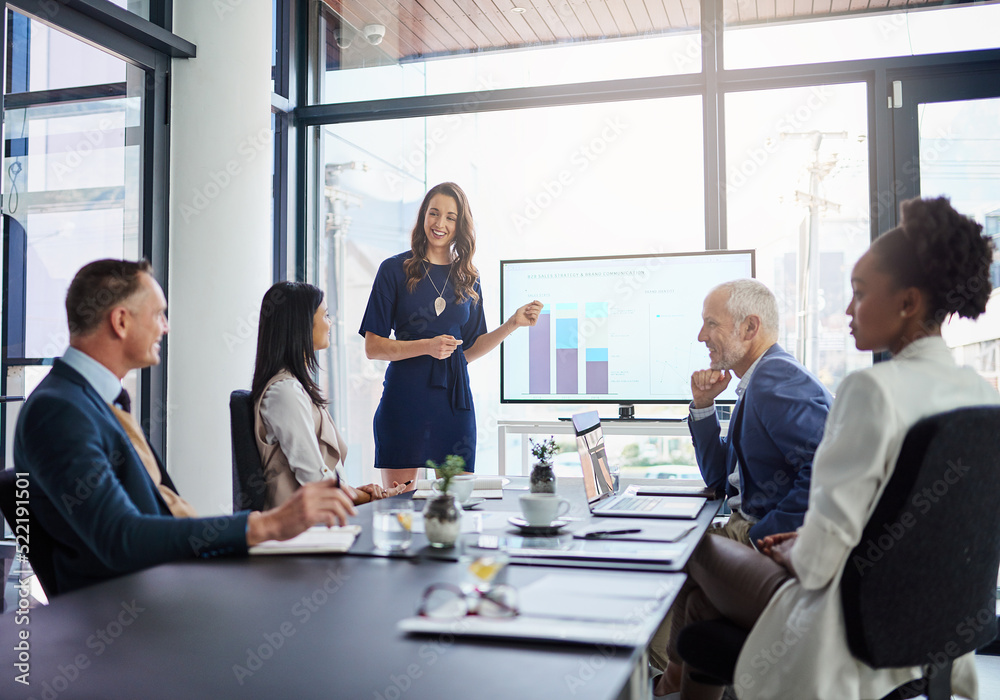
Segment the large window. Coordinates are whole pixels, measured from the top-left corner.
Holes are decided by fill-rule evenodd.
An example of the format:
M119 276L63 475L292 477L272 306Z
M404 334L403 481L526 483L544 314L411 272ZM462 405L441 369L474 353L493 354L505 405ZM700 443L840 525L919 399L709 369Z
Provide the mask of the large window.
M320 24L323 101L337 102L578 83L698 72L701 65L700 4L696 2L624 0L620 2L469 3L471 13L451 3L446 6L399 5L394 16L372 0L322 1Z
M871 363L871 355L855 351L844 312L850 297L850 268L870 244L871 231L868 210L868 136L866 84L826 85L735 93L726 96L726 187L728 248L757 250L757 276L777 294L781 316L779 342L834 392L846 373Z
M166 281L167 84L168 57L191 57L195 46L161 28L169 25L169 0L144 2L91 0L84 15L68 5L53 13L49 3L17 3L17 10L5 6L2 205L4 240L1 394L26 397L69 343L63 300L71 278L83 264L102 257L149 258L161 279ZM165 369L162 365L125 377L139 418L162 457L165 444ZM6 439L15 421L18 403L7 403L0 419L4 458L10 467L10 441Z
M477 230L476 266L480 269L488 327L499 326L499 261L503 259L702 250L705 238L702 178L701 99L693 97L470 114L455 113L428 118L320 127L324 179L320 187L322 229L312 248L325 265L316 265L317 280L338 303L336 340L327 354L330 396L349 397L350 407L334 402L337 421L359 459L350 466L373 463L371 418L380 398L384 364L367 361L358 330L375 273L382 259L408 249L417 209L426 189L442 181L457 181L469 195ZM496 420L530 413L543 418L566 414L567 408L510 409L499 405L499 353L493 353L469 366L477 413L480 458L485 465L495 464ZM664 124L685 137L664 139Z
M316 0L321 20L312 27L318 103L297 111L315 133L312 225L308 226L308 277L323 285L336 303L340 334L323 363L337 422L345 424L357 470L372 465L371 419L378 401L384 367L365 359L357 329L379 261L406 248L417 204L427 188L442 180L457 180L469 193L479 232L478 256L490 327L501 321L496 306L497 260L509 258L753 247L757 252L757 276L776 291L782 311L781 343L835 392L845 374L872 363L872 356L855 350L846 325L850 270L875 235L895 222L884 210L898 207L889 108L895 71L909 75L950 60L998 65L1000 51L960 57L927 55L936 52L996 48L996 4L829 16L835 6L668 2L644 9L650 19L663 8L669 23L619 23L601 39L570 22L556 23L552 13L595 11L596 4L468 6L457 15L450 4L420 17L395 16L362 0L337 4ZM491 471L496 420L562 418L580 407L499 405L497 357L486 357L469 366L479 421L479 465ZM619 450L635 459L691 461L684 444L628 444ZM639 414L655 417L684 415L684 406L642 407ZM996 117L979 120L976 138L997 138ZM926 31L957 19L965 25L962 33ZM982 213L988 228L1000 218L995 205ZM615 5L641 18L634 2Z
M125 62L54 29L11 11L7 19L16 40L8 44L6 85L4 103L4 152L3 171L5 255L8 294L5 324L5 394L26 396L46 373L52 358L60 356L69 344L64 299L71 278L83 264L102 257L137 258L140 252L142 90L143 73ZM126 381L134 396L139 391L135 372ZM13 421L17 404L10 404L9 420Z

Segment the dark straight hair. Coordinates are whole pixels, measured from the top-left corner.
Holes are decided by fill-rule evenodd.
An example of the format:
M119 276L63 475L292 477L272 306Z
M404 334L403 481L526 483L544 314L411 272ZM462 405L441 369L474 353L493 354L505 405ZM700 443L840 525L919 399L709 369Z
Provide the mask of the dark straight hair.
M323 291L312 285L305 283L283 281L273 285L263 297L259 321L257 351L251 391L254 404L260 399L267 384L274 375L283 370L289 371L301 384L315 405L322 406L327 403L313 377L318 368L313 342L314 316L324 297Z

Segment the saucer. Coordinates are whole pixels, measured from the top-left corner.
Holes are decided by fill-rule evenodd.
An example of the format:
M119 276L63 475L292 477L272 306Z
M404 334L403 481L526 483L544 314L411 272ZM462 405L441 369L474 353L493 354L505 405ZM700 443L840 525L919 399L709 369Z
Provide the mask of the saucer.
M485 498L477 497L473 497L460 506L465 510L470 510L477 507L481 505L485 502Z
M514 516L508 518L508 522L516 527L522 535L529 536L548 536L557 535L562 528L569 524L568 520L558 518L554 520L548 525L539 526L531 525L522 517Z

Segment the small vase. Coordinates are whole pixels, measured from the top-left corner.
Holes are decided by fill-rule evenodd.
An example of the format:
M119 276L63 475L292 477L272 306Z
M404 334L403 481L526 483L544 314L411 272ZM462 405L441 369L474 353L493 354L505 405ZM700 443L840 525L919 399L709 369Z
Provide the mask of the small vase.
M533 467L530 477L530 493L550 493L554 494L556 491L556 478L553 469L551 465L543 462L538 462Z
M425 534L432 547L445 548L454 546L461 530L461 511L456 505L453 495L446 493L431 498L424 509Z

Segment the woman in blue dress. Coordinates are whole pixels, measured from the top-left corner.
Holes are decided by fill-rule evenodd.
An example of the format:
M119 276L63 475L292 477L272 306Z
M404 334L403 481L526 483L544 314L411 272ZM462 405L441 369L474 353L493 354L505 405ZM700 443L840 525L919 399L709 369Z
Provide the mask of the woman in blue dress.
M385 377L383 394L374 418L375 466L382 470L383 485L392 486L413 480L428 459L441 463L449 453L465 458L467 471L474 472L476 448L476 420L466 364L490 352L518 327L534 325L543 306L538 300L521 307L499 327L487 333L479 275L472 261L475 251L475 233L467 196L457 184L446 182L433 187L423 199L411 237L411 250L386 259L378 270L359 333L364 336L367 358L390 361Z

